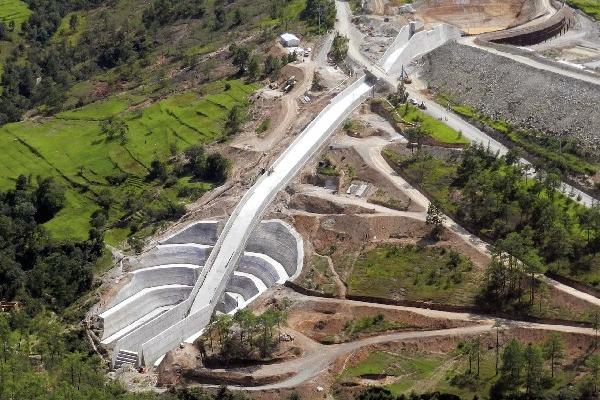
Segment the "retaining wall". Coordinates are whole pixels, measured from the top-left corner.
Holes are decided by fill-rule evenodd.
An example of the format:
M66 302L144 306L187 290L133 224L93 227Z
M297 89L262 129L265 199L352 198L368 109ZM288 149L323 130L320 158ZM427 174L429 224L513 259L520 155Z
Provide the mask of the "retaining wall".
M147 268L133 271L130 282L123 286L109 304L111 307L133 296L144 289L164 285L184 285L192 287L197 279L201 266L188 264L171 264L160 266Z
M400 31L394 41L386 51L378 62L379 65L386 71L390 69L399 53L407 44L410 38L410 25L405 25Z
M219 312L226 314L232 311L237 308L238 304L236 299L228 293L226 292L223 296L221 300L215 309Z
M295 275L299 267L298 261L303 249L298 247L298 240L292 233L289 228L280 221L265 221L256 227L250 236L246 245L246 250L252 252L265 254L272 258L281 264L289 276Z
M270 176L265 174L258 181L244 196L227 222L216 243L214 248L188 298L171 309L120 339L115 343L114 356L122 349L140 353L140 363L148 365L189 337L202 330L209 321L212 313L222 296L244 249L250 234L270 202L298 171L317 151L325 142L331 134L363 100L371 88L362 77L336 96L294 141L274 163L275 169L285 168L286 174L269 191L267 198L256 207L250 223L250 227L243 232L236 239L239 244L233 254L227 258L226 271L219 276L211 277L211 283L218 281L216 288L206 291L199 291L207 280L208 272L214 269L213 273L219 273L220 268L215 267L214 262L228 233L238 226L237 219L246 202L254 196L258 190L265 190L260 184ZM289 168L281 164L290 152L297 152L300 141L309 141L312 145L304 151L300 160ZM275 255L288 264L288 268L275 257L270 256L281 263L291 275L296 275L300 272L289 267L290 261L283 251ZM176 234L163 242L183 241L190 238ZM302 266L302 242L296 244L298 257L297 264ZM326 125L316 138L307 135L314 135L317 126ZM342 101L345 106L340 112L333 112L334 107L339 108ZM329 118L335 114L334 121L324 121L325 115ZM256 248L261 244L255 243Z
M243 297L245 301L247 301L258 294L259 294L259 290L252 279L247 277L234 274L227 285L226 291L236 293Z
M179 285L167 285L145 289L134 296L121 303L116 307L110 309L99 315L103 322L103 338L106 338L134 323L136 321L158 308L175 304L187 298L191 290L191 286Z
M203 245L187 244L170 244L166 245L159 245L140 256L136 257L129 257L126 261L132 271L156 266L172 264L183 264L204 265L211 248Z
M522 28L517 27L512 29L480 35L477 39L478 42L489 42L501 44L508 44L518 46L529 46L541 43L547 40L564 33L575 24L575 16L568 6L562 6L560 10L547 20L541 23Z
M220 221L198 221L186 227L180 231L159 242L162 244L173 244L194 243L208 245L214 245L217 241L219 233Z
M243 254L237 269L239 271L251 274L259 278L269 287L280 281L280 277L275 267L264 258L254 255ZM273 262L277 262L274 259Z

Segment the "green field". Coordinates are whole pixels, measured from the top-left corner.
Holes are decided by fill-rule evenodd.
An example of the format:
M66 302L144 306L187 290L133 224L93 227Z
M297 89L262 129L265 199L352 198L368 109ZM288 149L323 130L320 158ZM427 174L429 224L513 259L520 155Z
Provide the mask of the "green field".
M360 255L348 280L348 293L352 295L369 296L391 299L403 299L440 302L454 304L473 304L473 300L478 288L478 278L473 270L471 262L466 258L441 247L421 247L409 245L404 246L394 245L381 245L373 249L365 252Z
M600 21L600 2L597 0L568 0L567 2L572 6L580 9L584 12L595 18L595 19Z
M26 3L20 0L0 0L0 21L1 21L7 24L11 21L14 21L16 26L17 30L19 30L23 22L28 19L31 13Z
M426 154L418 156L407 156L401 155L391 149L387 148L382 153L384 157L397 171L401 171L406 178L428 196L434 199L446 209L454 211L456 207L450 200L450 187L456 176L456 163L440 159Z
M0 147L5 149L0 156L0 163L5 168L0 180L0 188L7 189L14 186L14 179L21 174L34 177L55 176L66 188L66 207L53 219L45 225L56 238L86 238L89 227L89 216L98 207L93 200L103 188L109 190L116 206L111 211L111 222L122 217L123 212L120 206L129 197L170 200L178 202L177 193L183 187L191 187L202 190L211 189L209 184L181 179L168 189L145 181L151 161L155 159L166 160L175 151L180 151L195 144L206 144L222 138L224 121L230 109L237 104L244 104L256 87L237 80L232 80L228 91L222 81L212 83L203 91L210 94L202 96L195 92L172 96L144 108L130 110L144 99L133 96L117 96L60 114L56 117L36 122L31 121L9 124L0 129ZM129 129L127 142L123 144L116 140L109 140L101 133L98 121L110 117L118 117L126 121ZM114 229L107 234L108 243L115 243L125 238L128 232L121 229ZM109 184L107 178L124 174L128 178L119 186Z
M372 353L363 361L348 367L344 370L340 376L340 380L343 381L355 378L369 378L377 376L385 376L397 378L396 382L386 387L395 394L399 394L412 391L412 390L419 391L419 386L426 380L431 378L435 371L439 369L444 361L444 357L440 355L432 355L424 353L416 353L412 354L404 352L391 353L393 352L376 351Z
M52 38L52 42L57 43L62 42L60 41L65 40L71 45L75 45L84 31L87 25L86 14L82 12L73 12L67 14L61 21L60 25L57 30L54 34ZM72 16L76 16L78 22L74 29L71 29L70 25L70 21Z
M412 106L407 103L407 104L398 108L397 112L401 115L403 120L410 123L418 124L423 132L427 135L431 137L436 141L442 144L457 145L465 145L469 143L468 139L463 138L461 133L451 128L442 122L426 114L416 107Z

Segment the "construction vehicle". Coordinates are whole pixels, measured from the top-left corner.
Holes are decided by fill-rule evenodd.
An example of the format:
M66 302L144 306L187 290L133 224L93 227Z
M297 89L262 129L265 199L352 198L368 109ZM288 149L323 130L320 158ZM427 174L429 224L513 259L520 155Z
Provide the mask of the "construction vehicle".
M290 76L283 85L283 92L285 93L289 93L294 87L296 83L296 81L295 76Z

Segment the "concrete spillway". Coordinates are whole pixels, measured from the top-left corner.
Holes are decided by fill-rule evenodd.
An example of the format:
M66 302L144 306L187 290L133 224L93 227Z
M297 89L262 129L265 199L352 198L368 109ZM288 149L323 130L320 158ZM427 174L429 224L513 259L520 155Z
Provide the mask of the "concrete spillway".
M190 225L140 256L125 258L121 264L128 273L121 282L121 288L99 315L95 324L103 346L114 350L113 365L118 366L124 362L144 362L149 363L166 351L161 345L168 342L161 338L161 334L186 319L180 312L191 307L191 294L218 236L219 221L204 221ZM225 313L232 313L246 306L271 286L282 283L299 273L303 262L303 245L300 236L287 224L277 219L261 222L248 239L248 251L243 253L230 278L223 277L226 283L223 296L216 298L216 310ZM202 313L203 318L195 318L189 328L181 331L183 335L191 336L205 325L211 313ZM138 353L143 353L144 358L139 360Z
M271 168L272 172L262 176L244 197L230 218L222 233L221 237L217 243L209 261L210 266L202 283L202 290L197 292L191 309L193 313L213 303L223 289L225 278L230 276L233 270L232 265L236 263L244 244L257 219L277 193L291 178L325 141L329 135L370 90L371 86L363 78L344 91L333 100L278 159Z
M115 356L112 362L129 361L136 354L138 363L148 365L184 340L193 337L207 325L214 310L228 313L246 305L268 287L298 274L302 265L302 240L292 229L276 221L268 221L256 227L264 211L277 194L318 150L335 130L364 99L373 88L374 82L370 82L363 76L337 95L277 159L267 173L263 174L241 200L222 229L215 221L193 225L165 240L158 254L150 254L148 259L137 260L138 269L147 269L133 276L119 303L104 313L104 326L111 326L110 337ZM176 304L170 301L158 301L154 309L141 308L146 314L126 317L135 324L135 328L121 327L123 323L115 318L123 304L136 296L135 290L157 292L144 283L156 284L161 279L183 287L190 295ZM443 27L405 38L400 38L383 62L387 70L399 70L402 63L411 61L414 56L427 52L453 37L453 33ZM170 269L174 276L167 278L150 277L153 272L163 273ZM196 279L192 288L187 284L189 279ZM210 256L206 258L206 252L211 249ZM151 269L162 264L162 269ZM383 67L376 73L384 73Z

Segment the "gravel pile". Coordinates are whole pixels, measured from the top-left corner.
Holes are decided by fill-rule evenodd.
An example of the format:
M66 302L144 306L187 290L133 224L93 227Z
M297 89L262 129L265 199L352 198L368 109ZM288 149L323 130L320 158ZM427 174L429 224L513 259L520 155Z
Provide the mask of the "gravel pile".
M503 120L522 128L530 128L550 134L574 137L587 147L596 150L600 149L600 86L598 86L524 65L504 57L492 54L485 51L451 42L426 55L421 62L423 67L423 78L431 88L443 93L451 94L456 101L473 107L490 117Z

